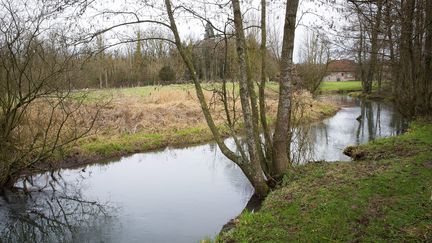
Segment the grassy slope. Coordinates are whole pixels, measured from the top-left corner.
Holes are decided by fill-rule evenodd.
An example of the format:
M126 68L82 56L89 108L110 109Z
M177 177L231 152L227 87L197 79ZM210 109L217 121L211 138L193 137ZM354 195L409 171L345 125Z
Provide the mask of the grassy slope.
M234 242L288 242L292 241L313 242L342 242L353 241L382 242L417 241L432 241L432 123L417 123L412 125L409 132L401 136L383 139L355 148L356 152L362 154L362 160L351 163L324 163L301 166L286 177L287 185L271 193L265 200L262 210L257 213L242 213L235 229L220 236L221 241Z

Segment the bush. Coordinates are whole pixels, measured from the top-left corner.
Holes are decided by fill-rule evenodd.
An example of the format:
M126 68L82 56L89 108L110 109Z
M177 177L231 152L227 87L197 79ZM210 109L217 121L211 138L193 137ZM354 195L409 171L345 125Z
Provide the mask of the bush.
M174 81L175 79L175 73L173 69L169 66L163 66L159 72L159 78L163 81Z
M317 92L320 85L327 72L327 65L325 64L313 64L303 63L305 64L301 64L297 65L297 70L299 75L302 82L301 81L302 88L303 88L314 94Z

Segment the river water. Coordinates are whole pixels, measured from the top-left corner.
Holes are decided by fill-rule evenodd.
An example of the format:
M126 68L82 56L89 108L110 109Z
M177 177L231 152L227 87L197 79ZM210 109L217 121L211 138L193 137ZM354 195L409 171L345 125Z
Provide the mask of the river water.
M239 168L222 155L214 143L180 149L168 148L162 151L135 154L111 162L91 165L76 169L66 169L55 172L55 183L49 174L35 176L33 184L46 188L40 192L35 192L28 197L12 194L0 198L0 225L1 241L9 242L198 242L206 237L214 237L226 222L238 215L244 208L253 193L253 189ZM380 102L367 102L345 96L333 96L320 99L330 99L342 105L342 109L333 117L304 127L308 147L301 153L295 154L299 163L309 160L350 161L341 151L347 146L363 143L381 137L391 136L401 133L406 126L406 122L391 106ZM292 147L297 148L300 143L294 143ZM227 139L226 143L231 144L231 140Z

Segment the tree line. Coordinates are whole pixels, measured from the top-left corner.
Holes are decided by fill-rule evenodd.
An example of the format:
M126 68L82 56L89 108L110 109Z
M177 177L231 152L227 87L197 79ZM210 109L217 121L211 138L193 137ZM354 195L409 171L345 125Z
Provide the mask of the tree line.
M73 84L76 89L91 88L106 88L129 87L152 85L161 85L191 82L191 74L184 64L178 51L175 46L163 40L162 36L169 36L169 33L163 33L157 30L145 31L138 30L133 38L119 48L115 48L104 38L103 34L96 36L94 40L83 47L83 55L78 62L83 64ZM233 38L234 33L226 33L225 37L213 34L212 26L207 25L202 39L192 40L187 40L183 44L193 57L193 63L199 79L205 81L219 81L223 79L237 79L239 72L239 67L237 61L235 42ZM249 35L247 39L248 51L251 57L251 61L257 63L261 61L260 45L255 36ZM274 80L278 74L277 63L277 58L268 49L264 55L267 62L271 63L268 74ZM260 76L257 69L253 74L255 79Z

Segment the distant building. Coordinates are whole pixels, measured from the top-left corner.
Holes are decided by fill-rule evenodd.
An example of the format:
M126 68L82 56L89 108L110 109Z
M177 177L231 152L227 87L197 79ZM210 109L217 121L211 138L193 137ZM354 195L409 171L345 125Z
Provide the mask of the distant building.
M354 61L350 60L335 60L330 62L327 68L327 73L325 77L324 76L323 81L335 82L344 81L349 81L356 80L356 76L357 70L358 70L357 65Z

